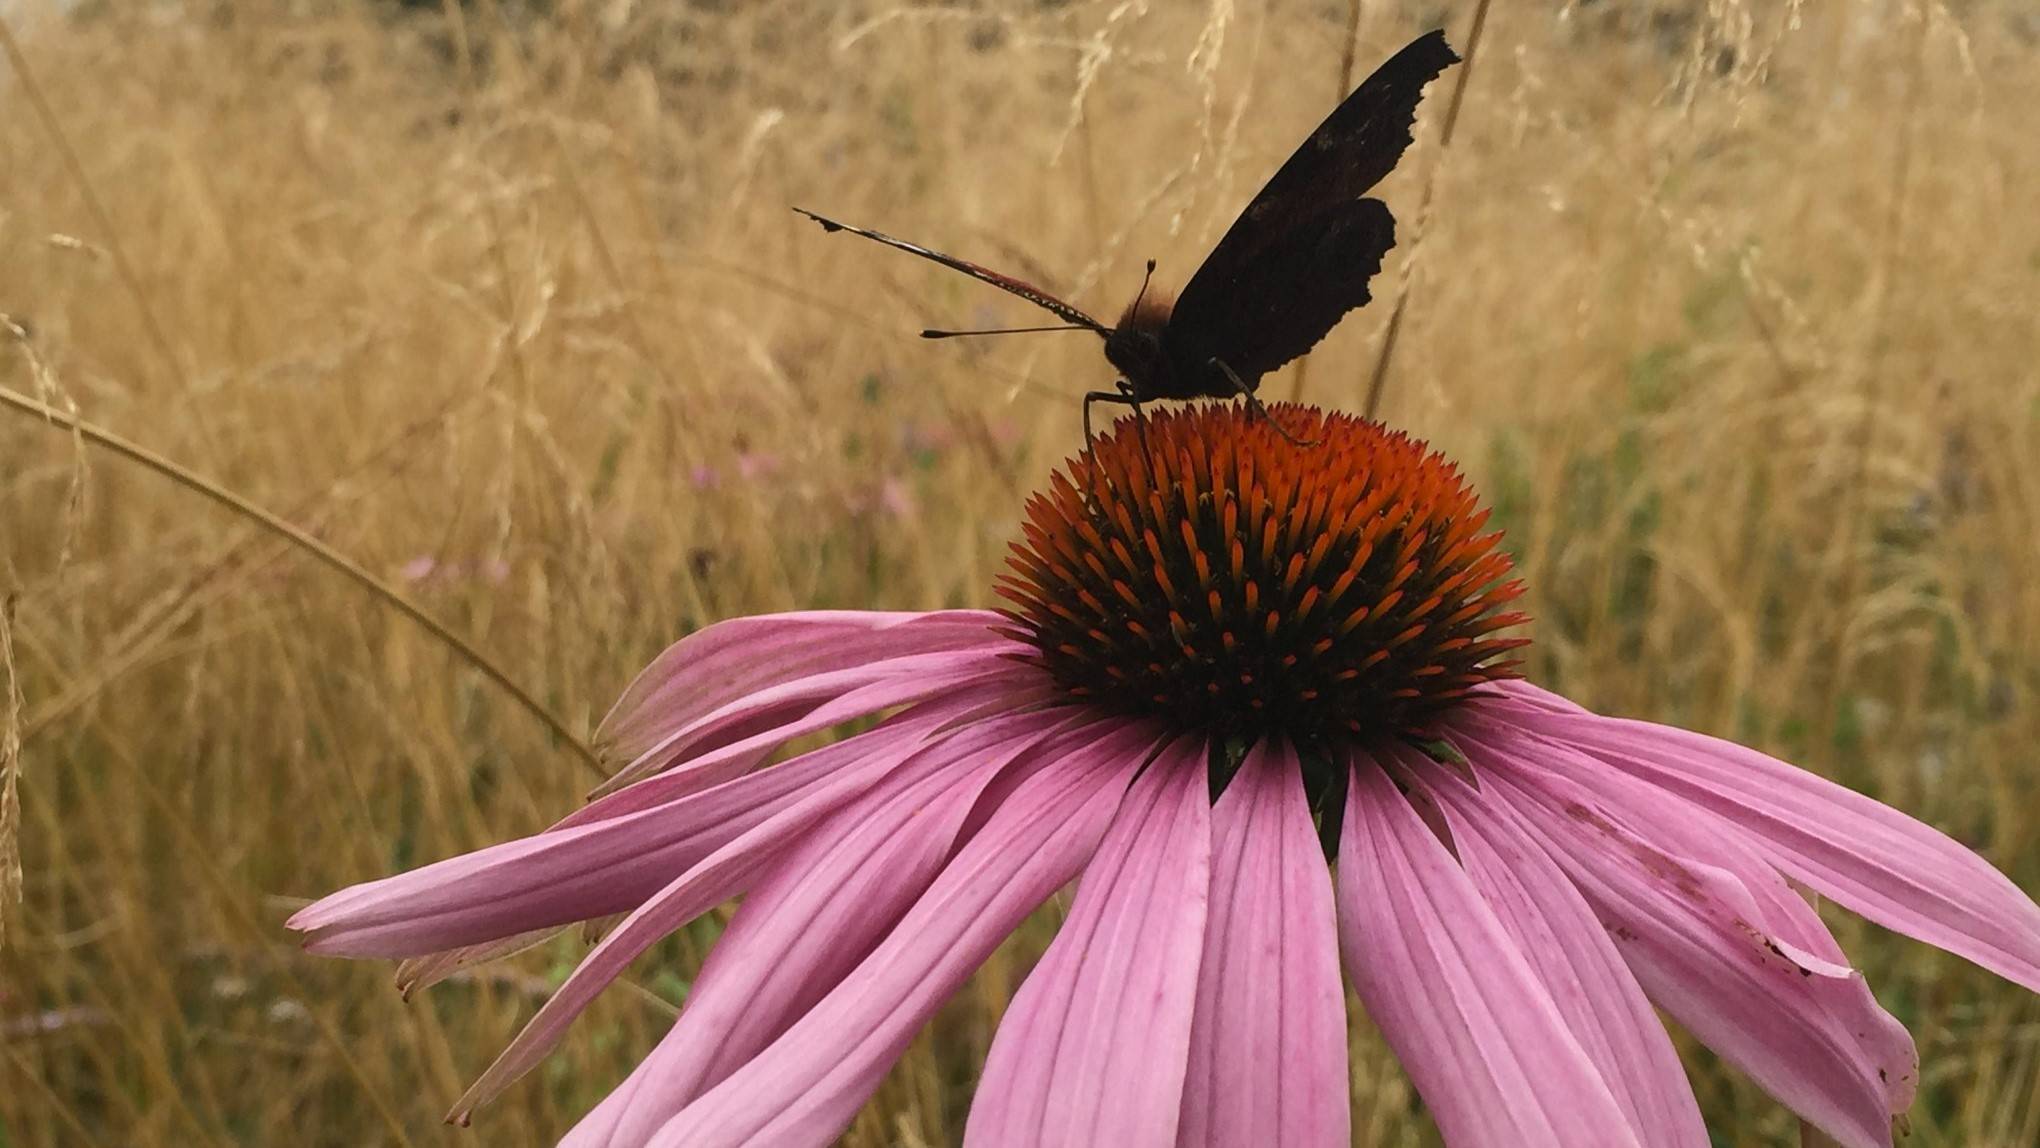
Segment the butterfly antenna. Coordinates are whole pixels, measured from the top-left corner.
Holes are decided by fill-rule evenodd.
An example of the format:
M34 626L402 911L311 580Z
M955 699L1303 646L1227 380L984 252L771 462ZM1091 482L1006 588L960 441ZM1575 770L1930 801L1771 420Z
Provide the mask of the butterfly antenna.
M1146 263L1145 271L1142 285L1132 305L1128 310L1129 314L1137 313L1151 282L1152 276L1157 266L1157 261L1151 258Z
M961 330L933 329L925 329L920 332L920 337L933 340L965 336L1062 331L1090 331L1094 328L1071 324L1067 325L1040 326L1013 328Z
M1109 333L1109 329L1079 309L1030 284L944 253L873 230L853 226L794 206L795 212L817 222L827 233L848 232L944 266L1019 297L1054 314L1064 322L1092 330L1102 335Z

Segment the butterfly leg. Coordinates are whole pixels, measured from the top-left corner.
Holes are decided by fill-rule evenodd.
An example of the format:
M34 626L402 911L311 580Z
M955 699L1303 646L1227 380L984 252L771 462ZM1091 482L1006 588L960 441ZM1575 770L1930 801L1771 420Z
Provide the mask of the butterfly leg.
M1087 467L1093 468L1090 498L1095 507L1096 472L1097 462L1091 412L1093 402L1115 403L1132 407L1137 416L1142 408L1122 382L1121 389L1113 392L1098 391L1086 393L1082 406L1082 417L1085 440L1085 459ZM1144 439L1145 423L1143 418L1139 425Z
M1265 406L1254 392L1229 365L1214 357L1209 364L1224 375L1234 387L1237 394L1244 398L1250 411L1267 422L1280 436L1293 445L1300 447L1313 447L1321 444L1322 440L1313 439L1309 440L1299 439L1270 416Z
M1088 454L1095 448L1095 438L1091 416L1092 404L1098 402L1114 403L1131 407L1138 420L1139 429L1145 446L1145 418L1139 400L1134 397L1122 382L1119 390L1112 392L1097 391L1087 393L1084 397L1082 410L1086 449Z

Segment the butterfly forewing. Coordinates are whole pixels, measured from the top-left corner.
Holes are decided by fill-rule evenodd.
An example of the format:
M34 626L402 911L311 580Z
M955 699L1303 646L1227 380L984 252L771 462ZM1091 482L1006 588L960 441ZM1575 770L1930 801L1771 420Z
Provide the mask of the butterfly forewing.
M1392 170L1411 142L1415 110L1428 83L1459 58L1436 30L1410 43L1373 73L1311 134L1249 203L1180 294L1170 318L1171 358L1184 368L1216 357L1247 382L1311 349L1346 312L1369 300L1367 283L1394 242L1393 220L1382 203L1359 198Z

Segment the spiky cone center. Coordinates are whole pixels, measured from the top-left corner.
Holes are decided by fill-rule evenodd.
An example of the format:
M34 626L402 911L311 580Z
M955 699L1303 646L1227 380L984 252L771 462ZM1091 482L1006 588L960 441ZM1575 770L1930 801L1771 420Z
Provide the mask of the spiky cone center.
M1276 734L1308 747L1332 739L1425 736L1432 720L1483 682L1514 675L1505 654L1529 640L1495 635L1526 618L1503 608L1522 592L1497 531L1483 532L1489 516L1454 465L1419 441L1366 420L1291 404L1274 405L1265 418L1237 404L1203 404L1120 421L1027 501L1024 528L998 586L1019 637L1035 646L1034 658L1072 697L1233 742Z

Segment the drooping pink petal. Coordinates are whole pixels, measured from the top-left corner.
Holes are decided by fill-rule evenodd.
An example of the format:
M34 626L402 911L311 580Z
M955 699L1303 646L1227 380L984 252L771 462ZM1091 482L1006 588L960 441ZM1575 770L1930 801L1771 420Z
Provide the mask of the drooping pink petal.
M407 1001L416 992L450 978L465 970L507 957L544 943L571 926L556 926L533 930L497 940L442 950L401 960L398 964L393 979L400 992Z
M1363 1003L1407 1071L1447 1143L1456 1148L1555 1148L1640 1147L1640 1141L1599 1073L1569 1031L1546 989L1469 879L1375 761L1356 756L1343 824L1337 883L1341 945L1348 973Z
M1783 1103L1850 1148L1889 1148L1889 1088L1879 1077L1878 1050L1863 1038L1885 1023L1859 996L1860 982L1848 968L1815 958L1766 929L1768 913L1736 874L1705 859L1669 851L1626 825L1606 804L1600 791L1514 761L1476 739L1461 735L1460 745L1478 771L1491 808L1505 813L1560 866L1589 902L1650 999Z
M731 619L707 627L671 645L630 683L599 727L594 741L607 759L634 760L660 742L722 706L793 680L915 654L963 649L1000 640L990 629L1005 622L998 613L976 610L953 610L924 613L887 613L863 611L810 611Z
M1458 857L1472 883L1549 992L1565 1024L1614 1094L1644 1144L1654 1148L1705 1148L1710 1142L1694 1093L1663 1024L1593 911L1559 866L1507 816L1492 808L1492 798L1456 776L1405 750L1383 751L1404 765L1403 776L1429 794L1446 816Z
M763 823L848 769L871 782L916 750L920 739L876 736L874 730L670 804L586 824L554 829L341 890L297 912L287 926L307 933L306 948L313 952L356 957L410 957L471 945L633 909L705 857Z
M1166 748L1128 792L1105 839L1084 871L1070 915L1000 1021L966 1124L965 1148L1088 1148L1093 1145L1166 1148L1176 1141L1210 888L1210 823L1205 741L1185 736Z
M968 782L966 798L981 790L984 765L1002 765L1032 741L1006 746L1016 731L1032 733L1032 714L1014 720L988 722L960 733L878 776L865 776L869 766L842 772L794 804L710 855L648 900L600 942L458 1103L449 1118L464 1123L468 1114L536 1065L566 1033L567 1027L626 966L658 940L741 891L806 832L835 815L871 789L883 790L881 804L895 806L903 793L925 803L937 801ZM970 803L956 801L955 817L959 822ZM917 826L901 822L897 830L911 833ZM927 808L912 808L909 814L929 814Z
M1525 778L1535 787L1548 775L1564 777L1595 797L1604 812L1667 855L1698 860L1729 875L1734 890L1752 903L1744 908L1747 922L1764 935L1768 947L1817 979L1810 988L1833 1019L1834 1030L1854 1042L1858 1057L1871 1064L1884 1090L1887 1113L1900 1113L1910 1106L1917 1086L1918 1054L1908 1031L1880 1005L1817 913L1733 824L1576 750L1479 714L1461 720L1510 767L1535 766Z
M1518 719L1526 728L1572 746L1715 813L1746 830L1770 860L1793 879L1881 925L1966 958L2028 988L2040 992L2040 905L1975 853L1944 834L1892 808L1810 772L1731 742L1652 723L1601 717L1582 712Z
M1256 744L1212 810L1212 887L1177 1144L1180 1148L1223 1148L1251 1144L1280 1148L1346 1148L1351 1143L1345 1006L1338 962L1338 939L1331 881L1308 804L1295 751L1286 742Z
M687 1104L773 1041L863 960L926 888L952 850L965 815L991 777L1009 769L1015 758L1054 754L1078 737L1096 740L1090 731L1064 732L1071 719L1051 713L1015 716L1009 739L995 753L959 755L951 770L906 786L898 773L788 853L748 896L705 960L678 1021L652 1053L572 1130L560 1148L636 1148Z
M1161 735L1149 724L1128 722L1117 726L1031 776L960 850L893 930L855 970L773 1043L675 1116L648 1142L656 1148L717 1148L769 1144L786 1148L827 1144L839 1135L925 1021L1025 916L1084 866L1107 829L1130 779L1153 753Z
M710 769L709 760L714 758L716 780L748 770L767 752L795 736L894 707L945 694L957 688L985 680L1029 681L1028 667L1012 661L1007 655L1028 649L1018 643L1005 641L959 650L910 655L794 679L735 699L660 739L592 791L590 797L605 797L654 774L681 769L697 774Z

